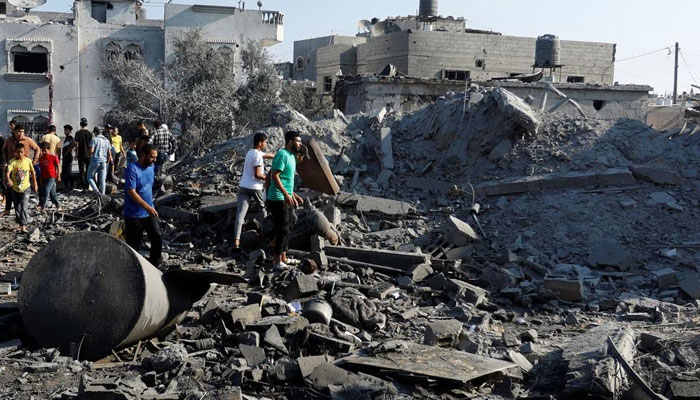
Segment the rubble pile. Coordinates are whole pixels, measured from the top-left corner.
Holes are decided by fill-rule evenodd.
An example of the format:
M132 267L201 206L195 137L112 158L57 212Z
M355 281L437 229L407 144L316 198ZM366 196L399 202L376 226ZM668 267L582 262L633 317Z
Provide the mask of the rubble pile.
M157 201L164 228L165 267L236 277L230 285L214 284L174 329L125 347L100 360L76 360L53 349L39 349L25 333L11 295L0 302L0 398L237 399L410 399L508 399L651 398L688 399L700 393L698 315L700 297L698 200L700 193L697 148L629 120L609 121L541 115L503 89L471 89L404 116L387 109L350 118L337 112L327 120L310 121L287 107L271 116L268 149L277 150L283 130L298 129L318 140L342 188L336 197L300 189L307 205L297 210L289 255L300 261L292 271L273 272L268 258L266 221L252 220L244 228L241 252L233 252L230 241L241 162L253 138L235 138L216 145L203 157L185 159L171 169ZM0 281L12 281L10 292L21 291L21 270L43 244L72 231L89 230L119 234L118 199L94 201L86 194L70 194L63 201L77 206L68 212L41 216L38 233L16 238L0 248ZM320 220L327 220L333 229L318 230Z

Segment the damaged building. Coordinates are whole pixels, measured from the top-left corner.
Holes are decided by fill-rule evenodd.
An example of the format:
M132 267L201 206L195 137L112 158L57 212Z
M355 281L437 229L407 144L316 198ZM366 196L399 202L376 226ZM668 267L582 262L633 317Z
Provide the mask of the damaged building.
M3 39L3 50L0 55L0 118L6 121L19 120L27 129L29 134L42 134L49 123L69 123L75 126L82 116L92 123L100 124L112 108L111 83L102 73L102 67L116 51L128 58L133 54L140 54L151 69L160 70L169 57L172 38L192 28L201 28L206 41L219 51L238 54L240 46L247 40L255 40L267 47L282 42L284 37L284 15L277 11L201 5L165 4L165 20L147 20L141 2L134 0L114 0L106 1L76 0L70 13L40 12L13 5L19 2L0 0L0 35ZM30 4L44 4L40 1Z
M438 0L421 0L419 15L359 21L358 26L360 33L353 37L338 35L295 41L293 60L293 80L307 80L315 82L317 92L330 94L339 76L379 74L390 64L395 66L398 74L414 78L454 81L487 81L493 78L527 74L532 72L538 39L548 40L546 44L554 53L546 66L553 81L567 83L583 83L613 85L616 44L562 40L550 35L537 38L509 36L494 32L470 29L463 17L444 17L439 15Z

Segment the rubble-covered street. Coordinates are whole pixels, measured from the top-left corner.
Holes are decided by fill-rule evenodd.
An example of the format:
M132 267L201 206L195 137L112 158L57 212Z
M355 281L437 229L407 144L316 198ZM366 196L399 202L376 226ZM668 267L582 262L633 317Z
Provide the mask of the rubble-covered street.
M184 271L209 272L212 284L174 328L116 348L100 359L85 360L78 344L67 351L39 346L22 323L17 296L23 290L22 273L36 253L71 233L91 231L120 236L121 188L98 200L91 192L61 194L64 211L31 212L36 218L27 235L16 235L11 216L0 220L0 397L8 399L511 399L697 399L700 393L700 270L700 214L700 155L697 129L661 133L636 120L543 114L506 90L473 86L466 93L449 95L414 112L402 113L386 108L371 115L346 116L337 110L326 119L310 120L287 106L280 106L270 120L268 149L281 149L283 133L294 128L315 139L342 190L335 197L300 187L306 205L297 209L289 255L300 262L290 271L271 270L268 221L251 221L243 227L242 251L234 251L231 236L242 164L253 135L219 143L202 157L185 157L170 168L155 202L163 224L165 278ZM88 300L78 319L99 319L115 328L123 323L110 315L93 314ZM77 277L65 280L65 294L77 289ZM326 218L332 229L319 229Z

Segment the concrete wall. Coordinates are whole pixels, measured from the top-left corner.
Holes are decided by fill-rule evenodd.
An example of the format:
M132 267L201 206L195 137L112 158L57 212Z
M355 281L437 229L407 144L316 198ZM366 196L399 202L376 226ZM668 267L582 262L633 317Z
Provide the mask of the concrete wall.
M366 42L366 38L362 37L333 35L297 41L294 42L294 53L292 61L294 68L293 79L301 81L307 80L316 82L318 75L317 52L324 47L342 44L358 44ZM304 60L304 67L299 69L296 61L300 58Z
M372 38L368 38L367 43L358 45L357 52L357 73L361 75L371 73L379 74L388 64L392 64L402 73L408 75L410 66L409 48L409 39L411 35L408 31L401 31Z
M678 128L682 128L685 122L685 105L678 105L674 106L650 106L647 118L647 124L657 130L662 131L666 131Z
M368 113L386 106L404 112L413 111L426 105L449 93L462 92L465 88L462 82L402 78L398 79L366 78L353 82L347 82L340 86L336 92L336 106L348 115L360 112ZM647 86L631 85L608 86L567 84L554 85L563 93L579 103L587 116L606 119L630 118L646 122L648 103L648 93L653 89ZM498 85L529 102L533 108L540 108L545 91L545 85L541 83L535 84L525 84L517 82L502 82ZM560 115L579 116L580 114L571 105L565 105L554 112ZM549 92L547 99L545 110L550 110L561 99ZM599 110L593 102L598 102Z
M319 49L317 55L318 65L316 87L318 92L323 92L325 80L327 77L331 78L334 86L339 77L335 76L340 69L344 75L357 75L356 60L356 47L351 44L336 44L336 45L324 47Z
M654 88L642 85L616 85L612 86L571 84L555 84L557 89L578 103L588 117L607 119L628 118L646 122L648 111L649 92ZM560 97L545 89L546 85L542 83L532 84L527 84L516 82L500 82L493 85L502 87L521 98L527 101L535 108L541 108L545 92L548 92L544 109L548 111L561 101ZM555 113L577 117L581 114L571 105L567 104L558 109Z
M428 32L419 31L411 33L408 41L409 50L407 76L430 79L440 79L442 70L454 70L469 71L473 80L483 80L515 74L532 73L532 66L534 62L536 39L532 38L473 33L443 32ZM557 72L555 77L562 82L566 82L568 76L583 76L586 83L612 84L614 79L614 65L613 60L615 49L614 44L562 41L562 63L566 66ZM477 60L482 61L484 66L477 67Z
M267 47L284 41L283 14L275 11L246 10L242 11L235 7L173 4L166 4L164 20L165 38L165 61L170 60L172 53L172 42L174 38L179 37L194 28L201 29L203 35L206 40L216 46L228 46L237 56L240 47L248 40L257 41Z

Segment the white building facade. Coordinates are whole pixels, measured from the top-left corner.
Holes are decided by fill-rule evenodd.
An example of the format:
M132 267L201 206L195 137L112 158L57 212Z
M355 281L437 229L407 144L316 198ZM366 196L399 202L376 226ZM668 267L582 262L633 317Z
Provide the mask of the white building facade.
M112 109L111 81L102 74L102 66L116 49L127 57L135 53L142 55L146 63L154 69L160 69L169 55L169 42L175 37L193 28L201 29L207 41L220 50L236 52L246 40L259 41L267 47L283 41L283 14L275 11L247 10L231 7L165 4L165 20L142 19L143 11L139 2L134 0L112 0L108 1L76 0L70 13L27 12L14 7L5 0L0 0L0 38L3 42L0 54L0 120L17 120L26 125L30 134L40 135L48 124L77 126L81 117L87 118L90 126L103 124L105 115ZM4 133L7 125L3 123L0 127L0 133Z

